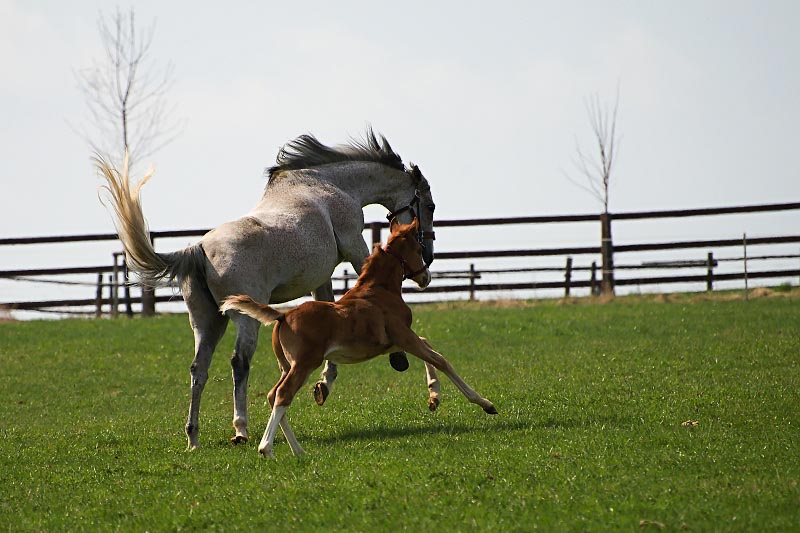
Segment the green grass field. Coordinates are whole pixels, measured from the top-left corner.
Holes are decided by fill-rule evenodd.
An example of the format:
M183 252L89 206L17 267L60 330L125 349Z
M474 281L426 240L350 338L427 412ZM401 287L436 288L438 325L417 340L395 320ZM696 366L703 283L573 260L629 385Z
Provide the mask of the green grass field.
M482 531L575 530L800 530L800 300L793 298L690 302L687 297L668 302L625 298L606 304L563 305L554 302L523 306L449 305L415 308L415 329L448 358L466 381L496 404L500 414L490 417L464 399L443 375L441 410L427 412L423 365L414 359L408 372L395 373L384 358L340 369L339 380L325 407L315 406L309 388L300 394L289 412L293 427L308 455L295 458L279 432L273 461L262 458L255 449L268 417L266 394L279 374L264 330L250 378L251 442L241 447L230 446L232 407L229 359L234 333L230 328L213 362L201 409L201 450L187 453L183 431L188 405L192 336L185 316L165 316L147 320L70 320L0 324L0 530L173 530L177 529L252 530L478 530Z

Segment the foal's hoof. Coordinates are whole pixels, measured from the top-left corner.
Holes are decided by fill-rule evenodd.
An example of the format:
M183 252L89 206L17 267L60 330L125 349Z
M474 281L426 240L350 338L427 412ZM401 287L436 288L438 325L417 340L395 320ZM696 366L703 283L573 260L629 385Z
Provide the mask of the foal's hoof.
M491 406L483 408L486 414L498 414L498 412L494 405L491 405Z
M240 435L236 435L230 439L231 443L235 445L244 444L248 441L248 438L244 436Z
M403 372L409 368L409 363L406 354L403 352L392 352L389 357L392 368L399 372Z
M432 412L436 411L441 401L437 398L429 398L428 403L428 407L431 412Z
M313 394L315 401L319 406L323 406L329 394L328 387L321 381L316 383L314 387Z

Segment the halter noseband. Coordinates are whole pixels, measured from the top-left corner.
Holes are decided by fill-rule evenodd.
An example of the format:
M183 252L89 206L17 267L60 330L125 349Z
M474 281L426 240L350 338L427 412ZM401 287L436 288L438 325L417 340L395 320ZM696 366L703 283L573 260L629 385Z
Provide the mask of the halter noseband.
M412 279L426 271L427 266L423 260L423 266L415 272L409 264L404 258L388 249L384 246L378 248L383 252L393 257L398 260L401 264L403 268L403 279Z

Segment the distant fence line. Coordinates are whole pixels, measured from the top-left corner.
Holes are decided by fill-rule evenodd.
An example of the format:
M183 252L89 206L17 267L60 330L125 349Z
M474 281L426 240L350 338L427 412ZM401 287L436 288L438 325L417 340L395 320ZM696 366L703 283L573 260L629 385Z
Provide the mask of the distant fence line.
M710 216L800 210L800 202L732 207L617 213L445 220L435 222L436 229L458 227L512 225L530 225L579 222L607 224L599 246L441 252L436 253L436 261L462 259L544 257L566 257L565 267L550 267L480 270L471 265L469 270L434 272L434 279L462 279L466 283L429 286L426 294L465 293L474 299L476 292L548 289L563 289L566 297L573 288L589 288L593 295L602 290L613 291L615 286L684 283L705 283L708 291L717 281L758 279L800 277L800 268L747 272L747 261L800 258L791 254L747 256L746 247L773 244L800 243L800 235L684 241L614 245L610 237L611 221ZM0 278L71 284L80 283L38 279L44 276L59 276L71 274L98 274L95 298L10 302L0 303L0 310L40 310L69 307L95 307L98 315L102 306L110 306L114 315L124 302L127 313L132 313L131 304L142 304L144 314L153 313L157 302L178 301L182 299L179 294L157 296L151 291L143 290L141 297L130 296L123 254L115 252L113 265L0 270ZM632 252L695 249L699 248L714 249L741 246L745 251L743 258L743 272L721 273L714 271L720 262L733 259L715 259L710 251L706 260L680 261L614 266L613 255ZM0 246L33 245L118 240L116 233L10 238L0 238ZM507 274L527 272L557 272L564 272L563 280L554 281L501 283L478 283L484 274ZM616 278L615 273L638 269L648 270L685 268L704 269L701 274ZM151 239L203 236L209 229L192 230L151 231ZM382 233L389 226L386 221L366 223L365 230L370 230L373 243L381 241ZM579 266L573 265L573 256L600 255L601 264ZM333 278L344 286L335 290L336 295L344 293L355 276L347 274ZM573 279L574 272L590 272L588 279ZM107 281L102 280L104 275L111 275ZM126 293L122 296L118 295L121 288Z

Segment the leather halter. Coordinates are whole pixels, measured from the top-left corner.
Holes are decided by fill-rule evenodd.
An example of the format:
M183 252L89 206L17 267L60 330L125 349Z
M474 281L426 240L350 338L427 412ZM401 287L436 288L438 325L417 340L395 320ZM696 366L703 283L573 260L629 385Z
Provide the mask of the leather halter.
M403 268L403 279L412 279L426 271L428 267L426 266L424 261L422 261L423 265L420 269L414 271L411 266L404 258L388 249L384 246L380 247L380 249L383 252L393 257L398 260L401 264Z
M410 211L413 218L419 219L420 205L420 192L428 192L430 189L423 191L417 188L413 197L407 204L388 214L387 219L390 223L398 217L403 212ZM423 231L420 225L417 235L417 240L421 245L425 239L435 240L435 231Z

